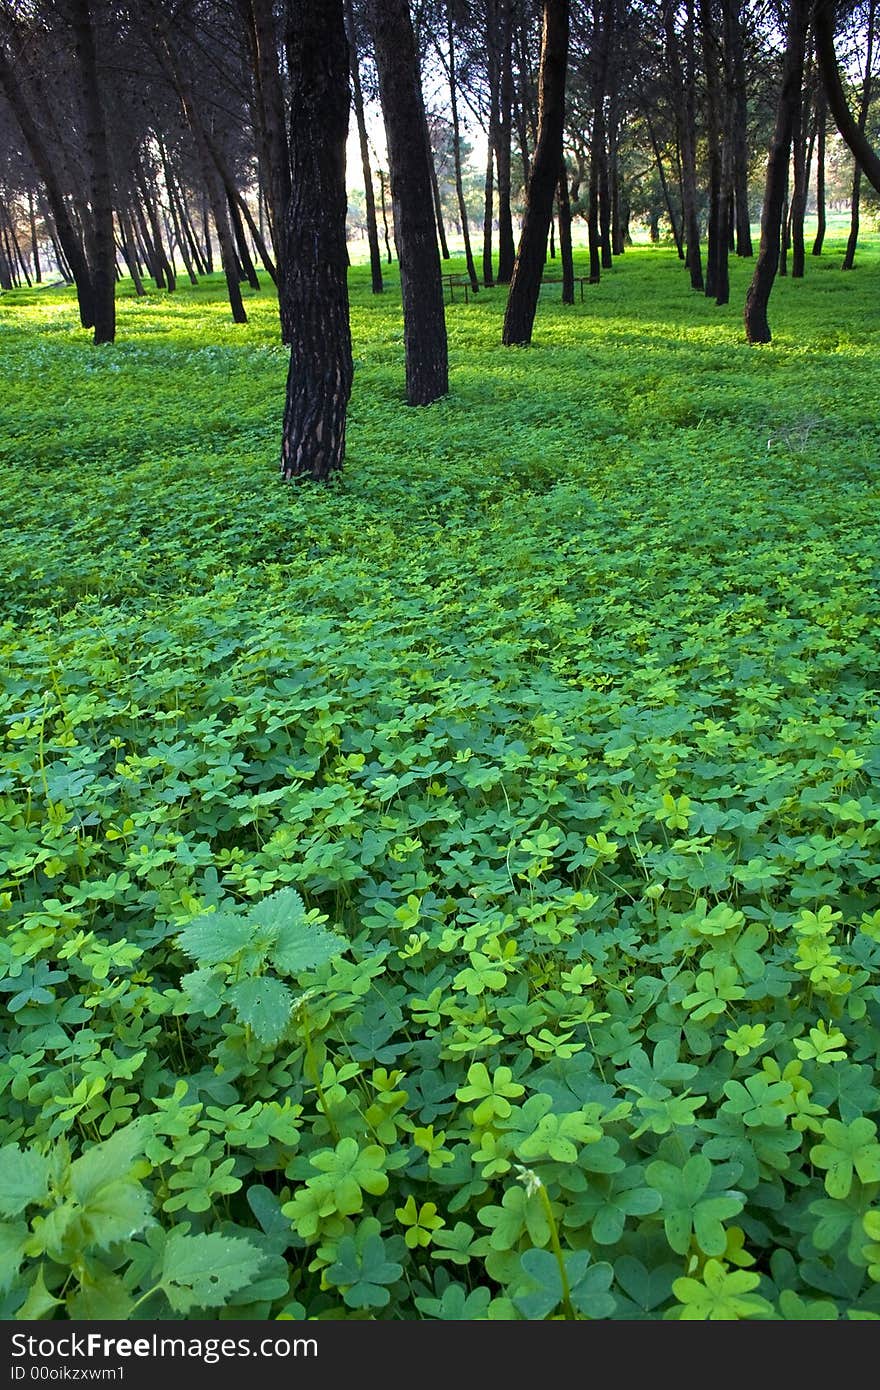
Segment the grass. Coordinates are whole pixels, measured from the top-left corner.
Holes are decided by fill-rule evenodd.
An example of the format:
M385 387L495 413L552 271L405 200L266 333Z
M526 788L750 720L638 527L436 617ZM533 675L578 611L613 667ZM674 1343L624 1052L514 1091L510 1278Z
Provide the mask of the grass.
M750 265L734 262L729 307L696 296L668 248L634 247L571 309L545 288L530 349L500 346L503 288L448 306L451 395L426 410L404 407L399 285L373 298L364 266L350 272L355 370L345 474L329 488L282 486L276 473L286 365L270 291L246 297L250 324L233 326L217 279L139 300L120 286L118 344L92 349L66 289L10 292L0 300L0 342L8 390L0 402L0 476L5 502L0 856L10 1060L0 1063L0 1109L11 1155L31 1174L1 1209L23 1225L2 1316L187 1318L193 1309L254 1318L877 1317L876 1091L880 809L878 582L880 240L872 239L849 276L839 273L843 239L772 293L772 345L748 347L740 318ZM116 1187L96 1218L76 1169L99 1146Z

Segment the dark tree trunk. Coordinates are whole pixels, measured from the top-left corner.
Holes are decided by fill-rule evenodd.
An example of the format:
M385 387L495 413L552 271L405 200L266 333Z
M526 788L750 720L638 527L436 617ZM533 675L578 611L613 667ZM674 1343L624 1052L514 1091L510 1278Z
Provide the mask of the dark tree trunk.
M727 0L726 10L728 22L727 34L730 53L730 126L732 195L735 212L735 250L738 257L750 259L753 255L748 197L749 166L748 110L746 70L741 7L741 0Z
M488 151L485 177L484 192L483 247L482 261L483 279L484 287L489 288L495 286L492 245L494 190L493 168L494 162L491 142Z
M693 289L702 290L704 285L700 244L699 222L697 209L696 150L692 5L688 7L685 38L686 48L686 69L682 62L678 37L675 30L675 6L672 0L664 0L664 21L666 40L666 53L676 97L675 107L679 146L681 153L681 182L685 260Z
M856 163L854 170L850 201L850 225L844 257L840 268L845 271L853 270L855 265L855 254L857 246L860 227L860 208L862 171Z
M113 219L113 199L109 152L100 93L94 26L89 0L70 0L75 52L83 103L85 147L89 181L90 213L86 220L86 235L94 297L94 344L113 343L115 336L115 250Z
M767 168L761 223L761 241L752 281L746 296L744 319L747 339L751 343L766 343L771 341L767 310L779 258L793 123L802 88L806 35L810 12L810 0L791 0L787 30L781 86Z
M502 340L505 345L525 345L530 342L541 282L554 195L561 169L565 110L565 88L569 32L569 0L544 0L539 92L538 136L528 188L522 234L506 308Z
M35 282L39 285L42 281L42 276L36 225L35 205L32 191L28 189L28 212L31 243L31 251Z
M212 274L214 270L213 250L210 220L210 202L207 192L203 192L201 214L204 241L206 274Z
M709 172L709 206L706 269L704 292L721 306L729 302L728 251L728 191L725 178L725 109L724 94L726 82L725 64L726 54L719 37L711 0L700 0L700 19L706 84L707 134Z
M94 294L92 279L81 236L70 214L53 160L15 71L2 46L0 46L0 86L14 112L35 167L42 180L53 219L59 248L56 257L63 274L65 262L76 287L80 321L83 328L93 328L95 323Z
M158 288L167 288L169 293L174 292L176 285L176 272L173 262L173 256L167 254L164 243L159 215L158 198L154 176L150 179L138 159L134 168L135 180L140 193L143 212L149 227L142 225L142 234L149 251L152 272Z
M391 192L399 257L403 304L407 402L412 405L428 405L448 392L448 354L440 263L438 257L431 185L431 165L426 139L412 137L425 127L417 54L407 0L369 0L380 92L389 154Z
M562 303L574 305L574 270L571 225L571 210L566 166L563 159L557 190L557 208L562 277Z
M145 264L158 289L166 288L165 277L162 266L148 228L141 201L136 201L133 208L133 217L140 239ZM136 170L135 175L139 191L141 181Z
M355 41L355 27L352 0L346 0L345 8L347 36L349 44L353 103L357 127L365 196L365 211L371 271L372 294L381 294L384 288L382 272L377 220L364 105L357 51Z
M129 221L124 211L120 211L118 217L123 253L137 297L143 297L145 293L136 251L133 242Z
M426 112L422 102L422 121L425 137L431 192L435 218L438 242L441 256L444 261L451 259L444 226L441 196ZM421 102L421 86L419 92Z
M681 234L670 194L663 164L661 152L649 111L645 111L650 141L655 158L658 174L674 241L679 259L684 260L684 251Z
M273 249L277 280L282 276L281 254L290 188L290 175L288 143L284 114L284 98L279 67L278 41L272 0L237 0L252 48L257 112L264 168L264 184L268 200L270 241Z
M182 220L177 199L173 174L165 145L157 133L157 142L165 183L173 232L191 284L197 284L197 278L182 225Z
M864 133L871 101L874 36L874 29L876 14L876 0L871 0L868 15L868 27L863 84L857 121L859 132ZM842 269L853 270L855 262L855 254L859 235L861 187L862 172L857 162L854 168L851 196L851 212L850 229Z
M827 107L824 92L818 92L816 99L816 183L817 229L812 248L812 255L821 257L826 231L826 188L825 184L826 162Z
M462 230L467 271L473 294L478 293L479 283L471 245L467 206L465 201L462 172L460 128L459 124L453 18L450 0L446 0L449 76L453 142L455 185Z
M247 316L241 296L238 261L229 219L226 192L212 152L210 139L202 119L201 110L184 67L177 55L169 19L158 0L149 0L161 53L168 75L177 94L194 142L201 174L218 238L221 258L233 320L237 323L247 323Z
M286 41L291 82L289 141L291 169L289 210L285 229L283 293L286 297L291 351L283 429L281 471L283 479L308 478L323 481L342 469L345 447L346 416L353 375L347 283L345 151L348 126L350 65L345 30L343 0L313 0L290 15Z
M807 132L804 117L803 87L793 114L792 139L792 182L789 220L792 261L791 266L792 278L803 278L805 271L805 248L804 227L807 193L806 183L807 175Z
M380 184L380 194L383 225L383 233L386 251L387 264L392 264L393 258L390 241L386 194L386 178L384 170L380 170L378 175Z
M512 0L486 0L486 37L490 90L489 143L495 154L497 181L499 251L497 277L498 283L509 283L516 256L511 205L511 152L513 113L513 37Z

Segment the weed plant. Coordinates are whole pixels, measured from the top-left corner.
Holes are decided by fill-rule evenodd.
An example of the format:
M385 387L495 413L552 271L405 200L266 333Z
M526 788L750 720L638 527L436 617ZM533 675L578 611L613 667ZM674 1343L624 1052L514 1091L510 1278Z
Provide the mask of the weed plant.
M276 469L286 366L270 292L248 297L249 326L232 326L218 281L137 299L122 285L118 345L90 347L65 289L10 293L0 303L0 484L3 494L0 715L0 971L7 1049L0 1065L0 1317L61 1319L866 1319L880 1316L880 1144L877 1140L880 930L880 704L877 401L880 397L880 243L842 276L839 245L773 290L771 346L747 347L738 315L751 266L736 263L728 309L691 293L674 252L634 247L571 309L544 288L531 349L501 347L502 288L449 307L452 394L427 410L404 407L400 288L372 297L365 268L351 270L355 377L345 475L329 488L281 485Z

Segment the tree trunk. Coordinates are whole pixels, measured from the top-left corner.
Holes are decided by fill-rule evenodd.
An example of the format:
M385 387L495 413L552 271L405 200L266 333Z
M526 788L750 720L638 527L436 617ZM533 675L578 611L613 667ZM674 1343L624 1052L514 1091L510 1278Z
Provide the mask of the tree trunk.
M372 294L381 294L384 289L375 202L362 88L360 78L359 62L355 39L355 26L352 0L346 0L345 7L347 36L349 45L353 103L357 127L365 194L365 211L371 271Z
M447 31L450 95L452 123L455 183L462 230L467 271L473 293L478 294L479 282L472 252L467 208L464 193L461 158L461 147L456 80L454 34L452 11L450 0L446 0Z
M570 305L574 305L574 271L571 226L571 210L566 166L563 158L557 189L557 208L562 277L562 303Z
M747 83L741 5L741 0L727 0L726 11L728 24L727 32L730 55L730 100L729 104L732 194L735 220L735 252L739 258L751 258L753 254L749 209L749 151Z
M499 251L497 277L498 283L510 283L516 256L511 205L511 157L513 94L513 28L511 0L486 0L486 38L490 83L490 146L494 149L497 177Z
M323 481L342 469L345 447L346 416L353 375L347 284L345 157L350 97L350 62L345 30L343 0L313 0L289 15L287 50L291 81L289 141L291 167L290 198L285 232L283 292L286 297L291 350L283 428L281 470L283 479L308 478Z
M442 202L427 117L422 99L420 85L419 90L420 103L422 101L422 123L424 131L433 207L435 216L438 242L441 256L444 261L450 259L450 255L443 221Z
M155 185L151 188L143 170L139 163L135 170L135 177L141 194L142 204L149 227L149 245L151 246L154 265L154 277L158 288L166 288L170 294L176 290L176 271L171 257L166 253L158 211Z
M273 0L238 0L239 9L248 32L253 54L257 114L264 162L264 185L267 193L270 239L274 254L277 282L283 274L281 251L290 191L290 174L288 144L284 115L284 101L279 64L278 42L274 14Z
M96 345L113 342L115 338L115 249L113 219L113 199L109 152L99 86L95 34L89 0L70 0L74 44L84 112L84 142L89 181L90 213L86 220L86 236L94 298L94 341Z
M39 285L42 281L42 276L36 227L35 205L32 191L28 189L28 212L31 243L31 251L35 282Z
M675 214L662 160L661 152L653 124L649 113L646 108L645 113L648 130L663 195L678 256L680 260L684 260L684 251L681 234Z
M790 5L781 86L767 168L761 223L761 240L753 278L746 296L744 318L747 340L751 343L766 343L771 341L767 309L778 264L793 123L802 87L806 34L810 13L810 0L790 0Z
M859 133L864 133L871 101L874 34L874 29L876 14L876 0L871 0L868 15L868 29L863 82L857 121ZM850 229L842 269L853 270L855 262L855 253L859 235L861 186L862 172L857 162L854 168L851 196L851 214Z
M689 272L692 289L702 290L704 285L700 245L699 221L697 211L695 109L693 62L693 23L692 6L688 7L686 35L686 72L682 62L678 38L675 29L675 6L672 0L664 0L664 20L667 58L676 98L675 108L679 147L681 151L681 184L683 215L683 233L685 248L685 263Z
M827 108L824 92L818 92L816 100L816 185L817 229L812 248L812 255L821 257L826 231L826 188L825 184Z
M711 0L700 0L700 19L706 84L707 134L709 173L709 209L706 266L704 292L721 306L729 302L728 254L728 192L725 176L726 115L724 98L729 79L726 72L726 51L721 42L715 22Z
M426 131L415 42L407 0L370 0L369 6L389 156L391 191L402 288L406 369L406 398L410 405L427 405L448 393L448 353L441 274L433 212L431 169L427 139L413 138L414 132Z
M790 215L790 240L792 257L791 278L803 278L805 271L805 250L804 227L807 193L806 183L807 145L807 132L804 117L803 88L801 88L793 115L792 138L792 181Z
M494 163L492 146L490 141L487 157L484 191L483 250L482 259L483 279L484 287L489 288L493 287L495 282L494 275L492 244L494 190L493 167Z
M541 282L554 195L558 182L562 159L565 106L565 88L569 32L569 0L544 0L539 90L538 136L528 188L522 233L506 309L502 339L504 345L525 345L530 342Z
M378 175L380 184L380 191L381 207L383 223L383 232L386 251L387 264L391 264L393 260L392 252L390 242L386 194L386 178L384 170L380 170Z

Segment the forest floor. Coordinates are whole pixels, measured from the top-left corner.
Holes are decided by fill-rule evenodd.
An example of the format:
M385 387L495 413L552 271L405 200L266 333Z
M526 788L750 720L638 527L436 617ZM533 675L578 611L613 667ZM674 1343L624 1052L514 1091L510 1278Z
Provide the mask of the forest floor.
M697 295L668 248L633 247L571 308L545 287L530 349L501 347L502 287L448 307L451 395L426 410L405 407L399 286L374 298L364 266L351 270L355 373L344 475L328 488L282 485L277 469L286 366L272 293L248 294L249 325L232 325L220 279L139 300L121 286L117 345L93 349L65 289L13 292L0 298L0 485L7 524L0 554L0 899L6 1056L0 1067L0 1210L6 1279L0 1317L528 1319L880 1317L880 1145L877 1141L880 953L880 237L872 237L845 276L839 235L799 281L777 279L770 305L772 345L748 347L740 318L751 265L733 262L730 306Z

